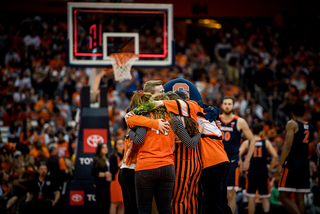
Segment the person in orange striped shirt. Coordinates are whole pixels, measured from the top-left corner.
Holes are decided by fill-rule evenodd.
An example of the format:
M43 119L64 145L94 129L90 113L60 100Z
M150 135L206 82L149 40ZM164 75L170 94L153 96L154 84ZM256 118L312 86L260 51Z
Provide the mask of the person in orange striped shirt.
M175 162L176 176L174 189L172 203L172 214L183 214L191 213L195 214L200 212L199 200L199 182L202 166L200 152L200 147L198 143L194 149L190 149L182 143L180 139L176 137L175 140L176 145L174 153L175 157ZM197 128L197 124L191 117L187 117L177 116L183 123L188 133L192 136L196 134L195 132L198 132ZM183 92L179 91L175 92L170 91L165 94L172 100L184 100L190 98Z
M205 107L202 102L188 101L178 100L170 101L164 100L162 101L156 101L156 106L165 106L168 111L180 115L190 117L199 123L204 125L204 127L199 144L202 164L202 170L200 178L206 199L206 206L202 213L233 213L227 203L227 180L230 164L222 142L222 136L221 132L215 123L211 122L218 117L219 111L216 107L203 109ZM212 118L209 118L205 115L206 111L211 111L206 114ZM207 118L212 120L208 122Z
M199 133L192 138L188 135L181 121L166 111L166 108L158 108L151 112L151 118L158 119L162 119L170 121L171 127L166 134L162 134L157 130L140 127L134 132L130 131L129 136L136 144L140 144L140 148L138 152L135 179L136 177L136 184L137 198L139 213L150 213L152 206L152 196L154 195L159 213L171 213L171 202L174 183L175 179L174 160L173 152L174 142L174 134L177 134L182 141L187 144L189 148L194 148L198 142L201 135ZM150 101L155 100L169 99L165 94L159 93L151 97ZM130 117L126 120L129 126L134 125L135 120Z

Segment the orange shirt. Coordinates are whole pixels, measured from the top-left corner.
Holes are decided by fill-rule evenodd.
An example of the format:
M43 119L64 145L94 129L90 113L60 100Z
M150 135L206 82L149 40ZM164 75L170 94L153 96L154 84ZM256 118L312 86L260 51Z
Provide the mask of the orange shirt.
M130 128L134 128L136 126L141 126L156 129L158 129L159 125L159 121L154 119L149 118L144 116L138 115L133 115L135 116L128 117L127 124ZM130 117L130 121L129 119Z
M45 104L43 100L39 100L35 105L34 108L36 111L40 110L40 112L37 112L37 119L41 118L42 116L46 121L50 121L51 117L51 114L50 114L53 110L53 104L51 100L46 103ZM48 109L40 109L45 105L46 105Z
M39 150L34 147L34 148L31 149L29 153L31 155L35 158L38 158L36 157L40 154L40 150ZM47 158L51 157L50 156L48 149L46 147L42 147L43 152L45 157Z
M59 159L59 169L62 170L66 170L67 169L65 163L64 159L65 158L61 157Z
M309 154L308 158L311 159L314 154L316 154L317 150L316 144L315 146L314 143L315 145L314 141L311 141L308 146L308 150Z
M78 92L74 92L72 95L72 99L75 103L76 105L80 106L80 93Z
M59 165L59 169L62 170L66 170L67 169L65 163L64 158L62 157L60 157L58 161ZM49 154L51 155L49 156L58 156L58 154L53 152Z
M61 157L66 157L70 158L69 145L69 143L65 141L66 142L61 143L55 142L55 143L57 146L59 150L59 152L58 156Z
M215 124L210 122L204 118L204 113L202 108L194 101L173 100L171 101L163 101L168 111L178 115L190 117L199 123L202 123L204 126L204 130L201 136L199 143L200 150L203 169L209 167L226 162L230 162L224 149L224 146L222 142L222 134Z
M129 121L127 121L127 125L132 128L135 126L142 126L155 129L158 129L159 125L159 121L139 115L135 115L130 119L130 123ZM126 165L130 165L132 163L136 163L137 161L137 154L135 154L132 160L128 159L129 155L131 151L130 151L133 145L133 142L129 136L127 139L126 137L124 144L125 144L124 157L124 162Z
M19 142L29 147L30 145L30 141L31 133L29 132L26 133L26 137L27 136L25 140L24 139L24 132L21 132L19 139Z
M124 164L128 165L128 166L132 164L130 163L135 163L137 162L137 158L136 153L134 156L132 160L129 160L128 158L132 148L133 144L133 142L130 137L126 137L124 143L124 155L123 160Z
M64 64L63 60L59 58L60 59L55 59L51 60L50 64L48 65L55 70L56 70L60 71L64 65Z
M65 123L65 116L61 114L60 117L56 117L56 115L54 118L56 125L58 129L61 128L65 128L66 124Z
M39 135L35 132L33 134L33 138L32 143L33 145L36 141L40 141L42 142L42 146L45 147L46 147L46 138L45 140L46 136L46 133L41 133L43 134Z
M174 157L172 149L174 144L174 137L175 135L171 129L170 130L168 135L161 134L161 131L158 135L157 129L148 128L144 141L141 145L140 149L137 156L137 162L135 170L136 171L146 170L158 168L165 166L170 165L174 166ZM129 117L127 121L128 125L134 121L133 117Z

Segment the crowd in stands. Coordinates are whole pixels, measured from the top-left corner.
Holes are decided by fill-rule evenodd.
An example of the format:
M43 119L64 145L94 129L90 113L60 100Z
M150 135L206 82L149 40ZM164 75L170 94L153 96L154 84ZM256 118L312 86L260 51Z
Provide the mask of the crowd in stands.
M124 137L125 131L121 129L121 121L133 91L141 89L144 82L153 79L160 79L165 83L170 80L179 77L192 81L200 90L204 103L213 106L220 106L223 96L234 96L236 100L234 113L246 119L250 127L258 121L264 123L264 136L270 140L280 155L285 135L285 125L290 117L290 106L297 101L303 101L308 109L305 118L315 129L313 140L309 145L311 168L310 179L316 171L316 146L319 142L320 122L320 44L311 30L312 26L277 17L273 23L257 23L253 20L246 20L236 25L223 25L222 29L206 29L206 39L198 38L191 41L187 38L176 41L176 66L164 69L156 68L132 69L133 76L131 80L120 83L113 81L113 73L106 73L100 84L108 86L108 102L110 130L113 140ZM80 106L80 88L88 83L91 68L65 66L66 51L67 21L60 18L43 18L39 16L31 16L14 25L8 20L0 20L0 116L3 126L9 127L7 141L0 140L0 210L5 197L10 209L16 211L26 196L26 183L31 180L38 170L37 165L54 154L62 157L65 163L66 180L72 179L74 151L77 140L77 131L76 113Z

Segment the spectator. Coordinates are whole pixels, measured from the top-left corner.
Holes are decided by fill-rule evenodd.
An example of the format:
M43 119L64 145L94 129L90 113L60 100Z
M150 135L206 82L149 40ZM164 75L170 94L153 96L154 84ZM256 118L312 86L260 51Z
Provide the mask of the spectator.
M71 126L68 126L66 130L67 131L67 135L69 140L68 143L69 141L69 146L70 158L74 153L74 149L72 145L74 142L76 138L76 132L75 127Z
M63 129L60 129L57 133L57 140L59 141L55 142L55 144L57 147L59 151L58 154L59 157L65 157L70 158L69 146L69 142L65 140L64 136L65 136Z
M48 144L54 143L58 140L56 136L55 135L55 131L58 130L54 128L50 123L46 123L44 126L43 131L44 129L44 133L46 133L48 135L49 139L49 143L45 145L50 145Z
M21 129L21 124L19 120L15 120L11 122L9 131L8 136L8 141L16 143L20 142L19 141L19 139L22 128Z
M70 107L68 103L63 101L62 97L58 96L55 97L55 102L56 106L60 111L62 115L67 119L64 120L68 121L72 119L71 111Z
M23 89L31 89L32 85L31 83L30 72L31 72L30 69L25 69L21 74L19 78L17 80L16 78L15 84L14 82L15 87L19 87L19 88L21 87Z
M81 107L80 106L80 94L82 86L82 84L81 83L77 83L76 86L76 90L73 94L72 92L72 105L76 107L77 108Z
M32 127L30 118L25 118L23 122L22 131L20 134L19 139L19 143L23 144L25 147L29 149L31 145L30 140L31 137L33 133L33 129Z
M17 201L23 198L26 194L24 183L23 184L24 180L22 179L23 171L23 157L20 151L15 151L13 155L12 165L10 167L8 175L9 175L9 180L10 184L9 185L11 189L10 197L8 198L17 197ZM17 208L17 203L10 204L14 207L12 207L12 210L14 213Z
M118 213L119 214L124 213L124 209L123 198L122 194L121 187L118 181L118 175L120 167L122 164L123 155L124 151L124 140L121 138L117 138L114 142L113 153L110 157L110 172L111 172L114 179L111 183L110 189L111 195L111 201L110 214L114 214Z
M99 143L97 147L95 155L93 161L91 172L91 174L94 178L95 183L96 187L96 199L97 203L96 208L96 213L99 214L105 212L109 213L107 212L110 208L110 182L112 179L112 175L110 172L110 164L108 160L108 151L107 144L105 143Z
M223 70L224 74L224 75L228 76L228 63L226 59L227 54L231 51L231 46L229 42L228 44L226 37L223 36L221 39L221 42L217 43L214 49L215 56L217 60L218 68L220 68Z
M35 175L37 173L38 169L38 168L35 164L35 160L33 156L31 155L26 155L25 160L24 168L25 166L25 172L28 172L29 174L29 176Z
M47 175L48 171L47 165L42 161L39 166L38 172L39 176L33 181L28 189L28 195L25 203L21 205L20 210L22 214L37 213L41 214L45 210L46 213L54 213L55 207L60 197L60 192L57 185L55 180L51 178Z
M23 39L25 45L28 50L33 49L33 50L37 50L40 45L41 41L39 36L38 36L36 31L34 29L31 33L31 34L26 35Z
M25 93L23 93L23 91L22 87L16 87L15 89L15 93L14 91L13 96L14 102L19 103L23 100L25 99Z
M119 95L119 97L120 98L116 99L116 107L122 111L125 111L126 109L130 104L130 100L127 98L126 93L125 91L121 91Z
M226 54L226 59L228 63L227 76L228 80L234 84L234 85L239 86L240 70L239 71L240 61L240 55L237 48L233 47L232 47L230 52Z
M56 106L53 109L53 119L55 123L56 129L65 128L66 128L66 124L67 124L66 118Z
M30 150L29 154L32 155L35 159L37 164L38 163L41 161L45 161L44 160L50 157L50 155L48 149L44 146L43 145L41 141L37 141L34 143L34 147Z
M4 213L6 212L10 212L14 213L16 211L12 209L12 206L17 202L18 198L18 197L13 195L12 192L12 187L9 182L7 174L3 172L0 172L0 211Z
M56 180L57 185L62 188L63 182L67 181L66 180L66 176L67 170L64 158L63 157L59 157L58 152L59 154L59 148L54 144L50 144L49 147L50 157L46 160L46 164L48 168L48 171L51 177Z
M44 96L40 96L40 98L35 105L34 108L37 114L37 119L44 118L45 121L48 122L50 121L52 112L53 110L53 105L52 100L50 100L48 95L46 93Z
M40 141L41 142L43 147L47 146L50 142L50 138L49 138L48 134L42 131L42 127L41 124L38 124L36 127L35 131L31 137L30 140L31 145L34 146L34 144L36 141Z
M296 87L298 91L301 91L306 90L307 86L306 82L300 77L299 72L295 72L292 81L291 79L291 84Z
M318 173L320 172L316 172L311 176L313 183L314 181L314 185L311 190L311 191L313 194L313 203L309 209L309 212L312 214L316 213L320 213L320 191L319 182L319 178Z
M58 72L61 71L61 70L65 63L61 58L61 55L60 54L56 54L54 57L53 61L52 59L49 65L49 67Z
M274 188L273 186L271 190L270 201L270 213L279 214L282 212L281 209L281 203L279 197L278 185L279 181L279 177L275 179L274 180Z
M13 50L15 49L11 47L8 52L5 56L4 62L6 67L7 67L18 64L19 62L20 64L20 56Z

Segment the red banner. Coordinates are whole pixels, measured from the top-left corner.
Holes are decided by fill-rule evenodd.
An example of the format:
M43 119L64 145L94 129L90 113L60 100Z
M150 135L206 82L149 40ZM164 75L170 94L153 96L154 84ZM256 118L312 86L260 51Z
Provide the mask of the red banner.
M86 153L94 153L96 152L96 148L99 143L104 142L106 143L108 138L107 137L107 130L105 129L84 129L83 134L83 152Z
M84 199L85 201L84 195L84 191L70 191L70 205L84 205Z

